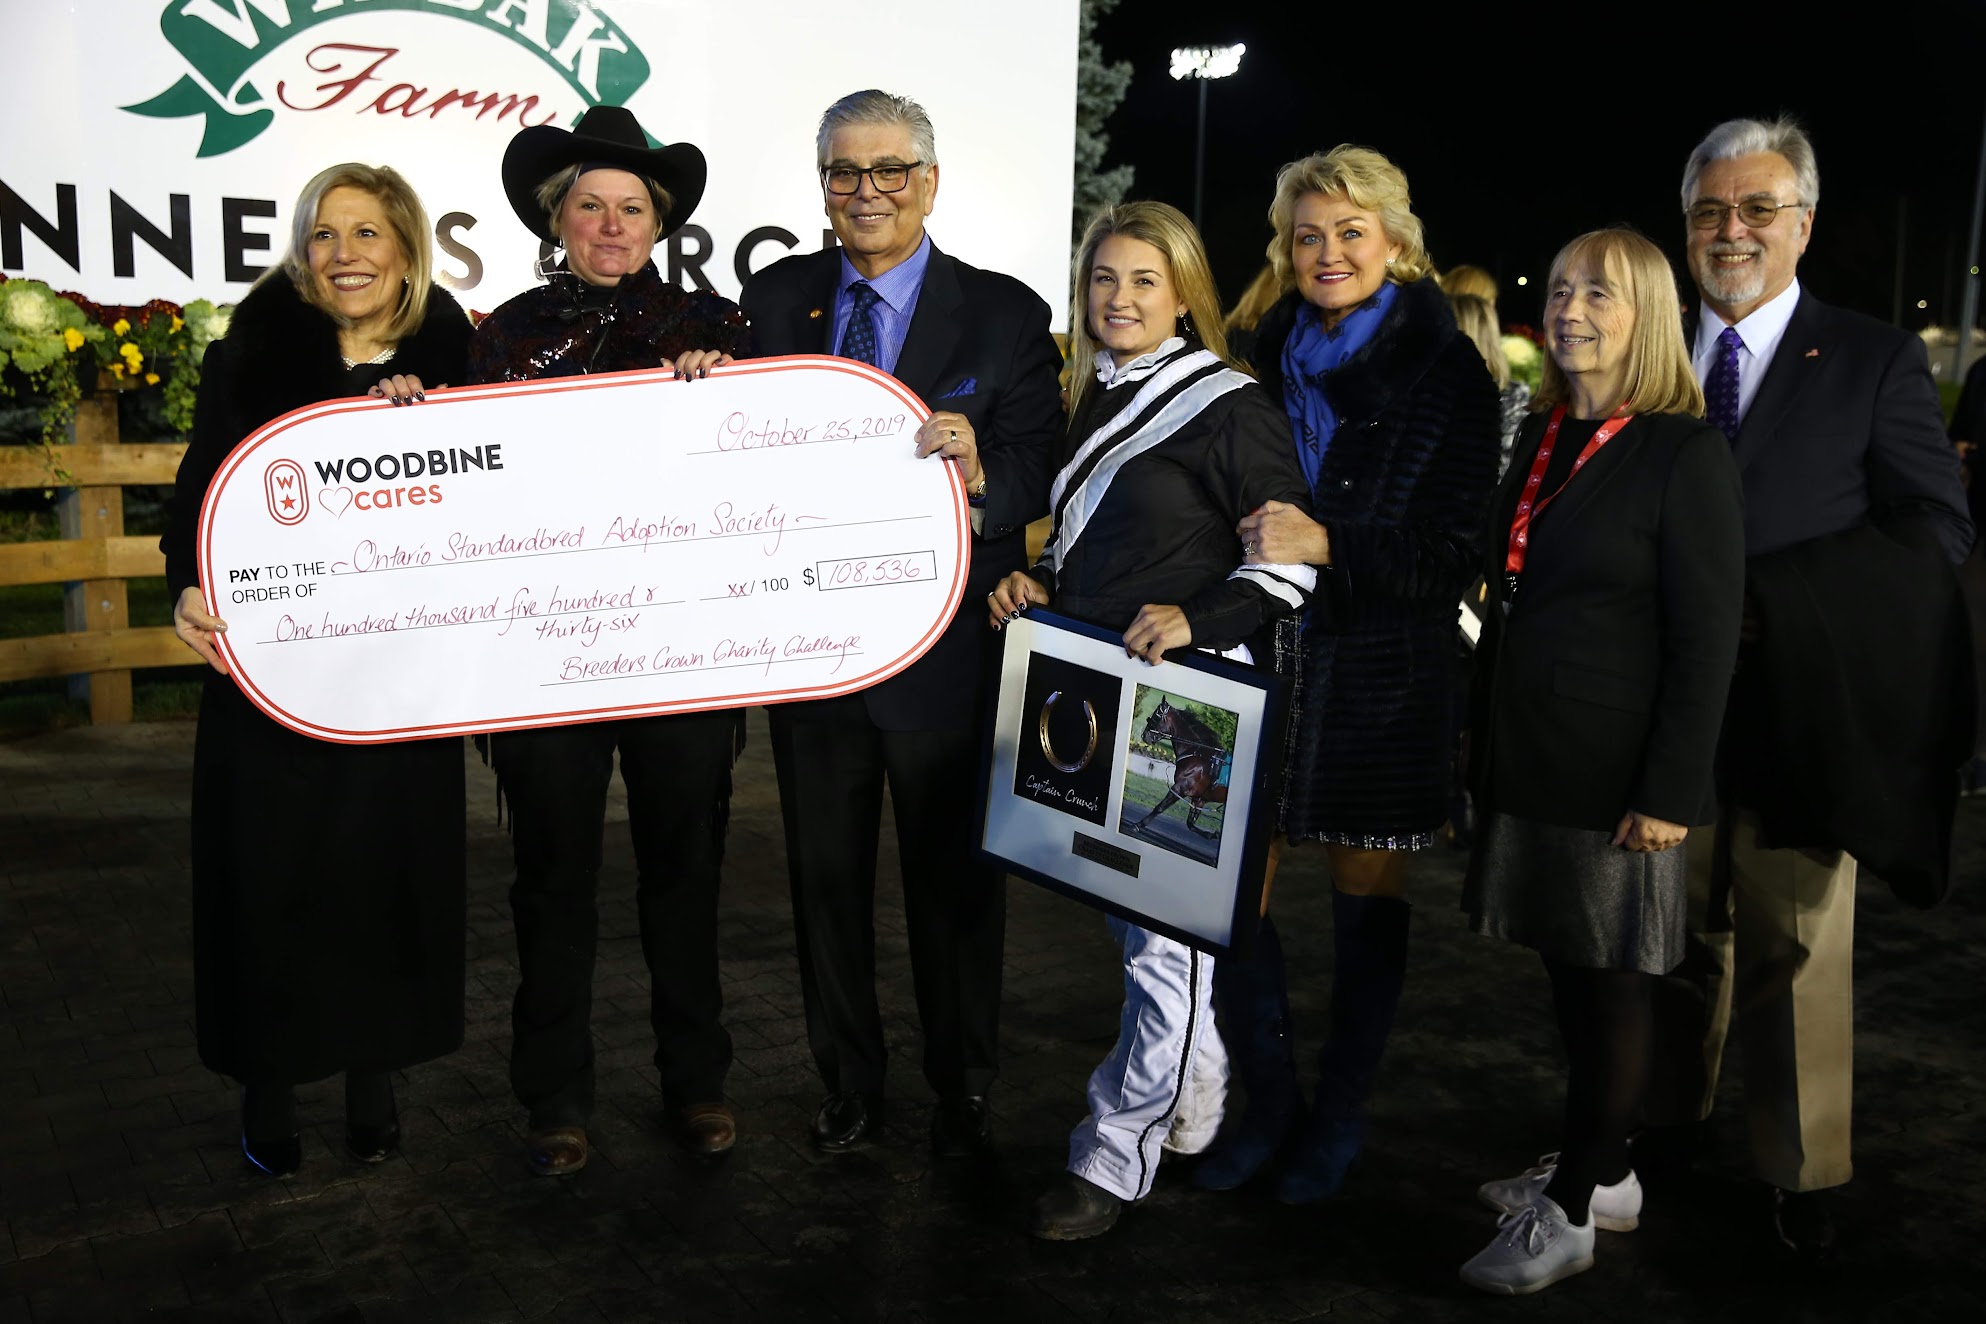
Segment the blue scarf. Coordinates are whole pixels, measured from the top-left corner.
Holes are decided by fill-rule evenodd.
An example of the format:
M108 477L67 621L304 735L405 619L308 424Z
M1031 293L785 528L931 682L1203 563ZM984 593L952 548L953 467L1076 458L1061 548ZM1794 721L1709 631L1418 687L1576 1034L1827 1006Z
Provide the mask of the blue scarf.
M1333 330L1325 330L1319 308L1305 300L1299 307L1294 327L1282 351L1285 407L1292 424L1298 456L1314 498L1317 492L1324 456L1340 422L1325 390L1325 379L1368 345L1397 298L1398 288L1393 282L1383 280L1377 292L1346 315Z

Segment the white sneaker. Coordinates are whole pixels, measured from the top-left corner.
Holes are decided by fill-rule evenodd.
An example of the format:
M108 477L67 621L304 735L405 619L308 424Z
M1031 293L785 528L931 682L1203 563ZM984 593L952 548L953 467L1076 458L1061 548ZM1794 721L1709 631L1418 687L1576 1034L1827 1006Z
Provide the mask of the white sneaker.
M1592 1267L1596 1233L1591 1214L1585 1225L1571 1225L1559 1204L1541 1194L1534 1203L1501 1217L1497 1235L1486 1248L1461 1267L1460 1278L1466 1284L1488 1293L1513 1296L1532 1293Z
M1478 1188L1479 1200L1499 1213L1514 1213L1529 1205L1541 1196L1555 1173L1559 1155L1552 1153L1540 1157L1538 1164L1516 1177L1489 1182ZM1642 1186L1631 1169L1626 1177L1612 1185L1595 1187L1590 1204L1592 1219L1598 1228L1618 1232L1632 1231L1637 1227L1643 1202Z

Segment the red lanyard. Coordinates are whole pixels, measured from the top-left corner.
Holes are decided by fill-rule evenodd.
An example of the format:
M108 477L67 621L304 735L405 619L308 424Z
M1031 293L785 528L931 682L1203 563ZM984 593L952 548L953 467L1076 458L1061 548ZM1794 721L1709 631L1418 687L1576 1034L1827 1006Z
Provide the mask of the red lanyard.
M1514 577L1523 571L1528 548L1529 531L1533 521L1565 488L1587 462L1633 418L1632 414L1622 413L1606 420L1597 430L1576 459L1564 483L1550 495L1538 496L1567 409L1563 404L1554 410L1531 467L1511 525L1505 563L1505 575Z

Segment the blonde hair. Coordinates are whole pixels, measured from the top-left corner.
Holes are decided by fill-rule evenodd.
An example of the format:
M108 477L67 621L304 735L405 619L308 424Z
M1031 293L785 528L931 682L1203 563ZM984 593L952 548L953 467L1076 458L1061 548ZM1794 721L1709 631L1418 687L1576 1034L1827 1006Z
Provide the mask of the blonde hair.
M407 279L394 314L384 333L394 343L418 330L425 319L433 269L429 219L413 187L393 168L345 162L321 171L304 186L292 215L290 252L268 274L285 273L304 301L329 317L343 329L351 322L321 296L308 256L319 210L327 194L339 188L354 188L380 202L386 222L408 263Z
M1185 333L1228 365L1247 371L1228 351L1217 291L1201 239L1191 221L1174 207L1160 202L1138 201L1108 205L1093 218L1083 236L1073 268L1070 349L1071 378L1068 405L1073 418L1094 381L1093 362L1100 347L1088 323L1089 284L1097 250L1108 237L1121 236L1149 243L1165 258L1176 295L1186 306Z
M1451 296L1475 296L1494 306L1498 298L1498 286L1493 276L1486 270L1478 266L1463 264L1451 268L1437 276L1439 285L1445 293Z
M1406 285L1431 272L1421 221L1412 210L1408 183L1404 173L1379 151L1343 143L1327 152L1310 156L1284 166L1279 173L1269 219L1275 232L1266 254L1284 288L1294 285L1294 213L1301 198L1311 194L1343 196L1359 209L1376 214L1385 238L1402 250L1386 271L1387 279Z
M581 164L577 162L563 168L542 180L534 191L534 199L547 215L547 231L563 246L558 224L564 200L584 171ZM675 204L673 197L657 180L633 171L624 171L638 179L649 194L655 217L656 239L661 237ZM606 166L611 169L624 169L616 166Z
M1510 382L1510 368L1501 344L1501 333L1494 305L1488 300L1475 294L1450 292L1447 296L1458 327L1478 349L1501 391Z
M1254 330L1260 320L1281 298L1286 287L1278 277L1273 265L1264 265L1247 287L1238 301L1225 318L1223 325L1227 332Z
M1599 271L1611 294L1634 308L1635 320L1627 350L1625 391L1635 413L1655 414L1676 413L1702 418L1706 402L1683 339L1680 301L1672 268L1658 247L1640 233L1624 228L1609 228L1586 233L1569 242L1554 258L1546 288L1549 296L1573 267ZM1570 401L1570 384L1553 356L1547 353L1533 409L1547 409Z

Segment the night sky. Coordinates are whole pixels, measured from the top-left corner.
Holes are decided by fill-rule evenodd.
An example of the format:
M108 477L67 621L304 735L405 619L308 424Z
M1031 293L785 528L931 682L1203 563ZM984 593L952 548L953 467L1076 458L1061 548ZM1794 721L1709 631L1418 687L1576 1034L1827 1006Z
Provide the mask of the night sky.
M1508 20L1443 21L1433 5L1310 6L1126 0L1097 29L1107 57L1134 62L1132 89L1110 122L1110 163L1136 166L1132 195L1191 208L1197 87L1168 77L1173 46L1246 42L1241 72L1210 86L1204 227L1224 298L1231 302L1262 262L1275 171L1284 161L1349 140L1382 150L1406 171L1436 264L1479 263L1500 277L1504 320L1537 323L1541 284L1557 247L1586 229L1626 222L1669 251L1689 302L1678 189L1686 155L1707 129L1726 117L1794 112L1816 142L1823 196L1800 279L1820 297L1890 320L1897 278L1899 199L1906 199L1903 326L1955 321L1986 99L1986 4L1976 0L1911 0L1873 5L1509 5L1487 10Z

